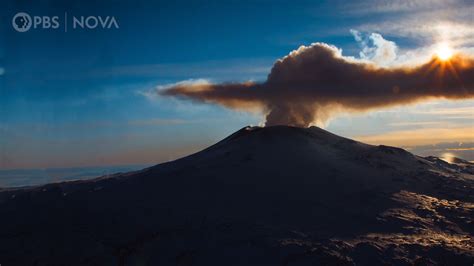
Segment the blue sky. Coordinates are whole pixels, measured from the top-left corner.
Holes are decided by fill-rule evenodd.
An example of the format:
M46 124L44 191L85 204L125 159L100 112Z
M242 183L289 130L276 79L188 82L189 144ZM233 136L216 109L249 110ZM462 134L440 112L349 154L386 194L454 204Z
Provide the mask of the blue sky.
M154 1L103 1L96 3L89 1L7 1L0 12L0 169L65 167L140 164L151 164L174 159L212 144L241 127L262 122L262 114L238 112L213 105L206 105L157 96L155 89L184 80L201 79L216 81L264 80L274 62L300 46L320 41L342 48L344 55L358 57L365 44L355 41L351 28L367 36L375 32L397 44L401 59L420 54L445 37L452 41L453 48L468 50L473 48L474 37L471 1L363 1L355 3L346 1ZM327 123L325 128L339 134L373 143L385 143L407 147L449 142L469 149L473 138L473 101L453 102L441 101L362 114L342 114ZM115 16L119 29L70 29L65 33L63 24L57 29L34 29L21 33L14 31L11 18L18 12L25 12L32 16L59 16L62 23L66 12L70 16ZM414 141L407 139L412 134ZM393 135L404 136L397 139Z

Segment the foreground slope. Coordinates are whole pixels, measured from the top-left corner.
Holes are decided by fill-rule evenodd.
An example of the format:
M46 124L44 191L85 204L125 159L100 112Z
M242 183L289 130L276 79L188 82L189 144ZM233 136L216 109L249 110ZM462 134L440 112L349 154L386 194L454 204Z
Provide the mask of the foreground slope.
M315 127L305 129L279 126L265 128L249 127L242 129L220 142L194 155L139 171L91 180L62 183L22 189L6 190L0 193L0 263L7 265L355 265L394 264L398 265L421 264L473 265L474 259L473 241L474 223L473 166L469 163L449 164L434 157L420 158L396 147L373 146L340 137Z

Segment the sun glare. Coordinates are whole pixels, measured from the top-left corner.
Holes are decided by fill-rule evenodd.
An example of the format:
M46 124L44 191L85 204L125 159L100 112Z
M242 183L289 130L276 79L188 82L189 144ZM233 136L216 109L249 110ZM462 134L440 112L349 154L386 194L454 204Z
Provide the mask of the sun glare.
M455 157L455 155L451 153L444 153L441 155L441 159L449 163L452 163L454 161Z
M449 60L452 56L453 55L453 51L447 46L446 45L442 45L437 49L436 53L439 59L443 61Z

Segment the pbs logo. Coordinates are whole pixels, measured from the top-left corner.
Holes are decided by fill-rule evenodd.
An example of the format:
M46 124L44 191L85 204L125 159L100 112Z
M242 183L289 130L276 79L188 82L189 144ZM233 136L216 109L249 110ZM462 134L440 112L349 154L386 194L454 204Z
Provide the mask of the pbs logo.
M36 29L40 28L41 29L57 29L60 27L59 20L59 16L31 16L24 12L19 12L13 17L12 21L12 25L15 30L19 32L25 32L31 29L31 28Z
M28 14L24 12L19 12L13 17L12 21L12 25L15 30L19 32L25 32L29 30L31 28L32 24L32 20L29 14Z

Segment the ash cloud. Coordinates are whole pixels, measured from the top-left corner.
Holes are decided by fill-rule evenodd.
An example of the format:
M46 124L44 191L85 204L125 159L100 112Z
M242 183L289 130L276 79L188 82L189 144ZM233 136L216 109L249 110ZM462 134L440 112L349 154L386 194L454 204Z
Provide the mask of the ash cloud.
M426 62L413 66L382 67L368 61L342 56L341 50L333 46L322 43L315 43L309 46L303 46L275 62L265 82L225 83L214 84L206 82L188 83L179 83L161 91L161 95L178 97L200 102L213 103L234 109L250 111L261 110L266 114L266 126L277 125L287 125L303 127L322 123L336 113L342 111L363 111L419 102L436 98L455 99L474 98L474 59L467 55L457 54L448 61L443 62L434 57Z

